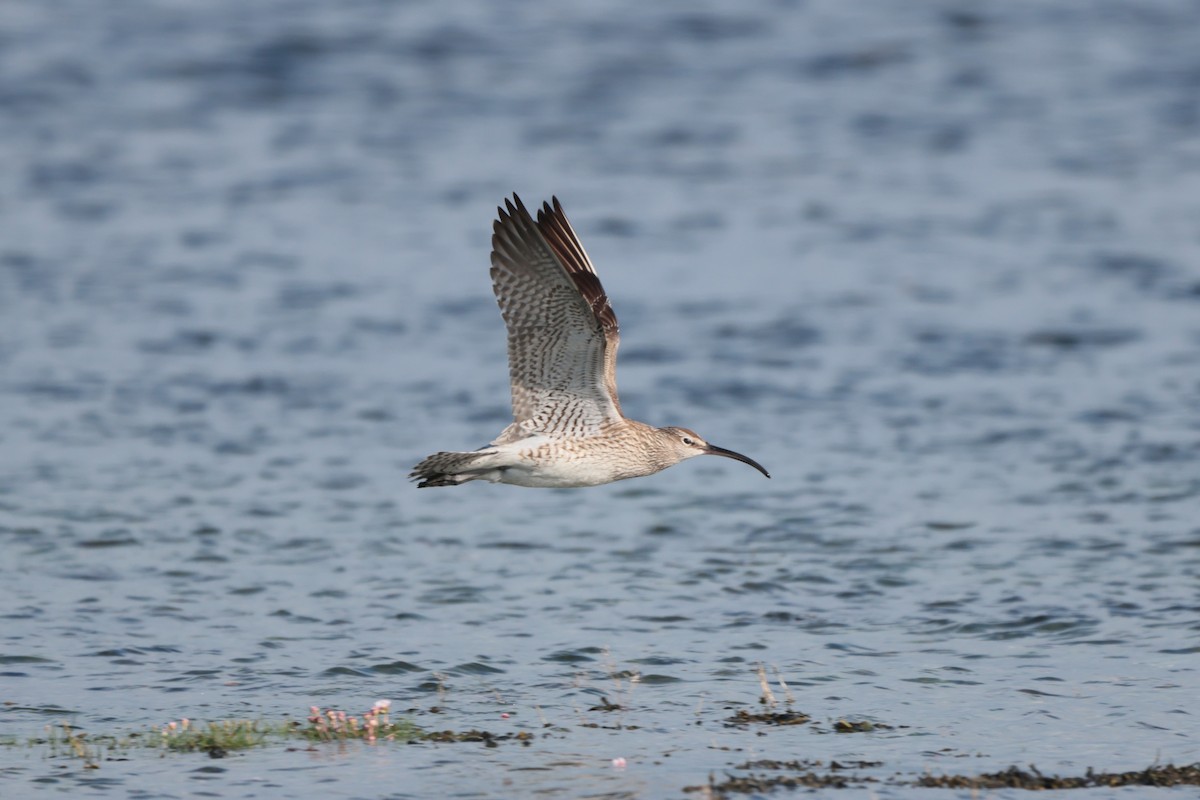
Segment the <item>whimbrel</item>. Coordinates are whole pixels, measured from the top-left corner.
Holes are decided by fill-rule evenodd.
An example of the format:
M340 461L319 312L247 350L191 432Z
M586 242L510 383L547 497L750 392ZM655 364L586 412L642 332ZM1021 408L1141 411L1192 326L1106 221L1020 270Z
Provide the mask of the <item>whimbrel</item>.
M710 444L687 427L654 427L623 416L614 377L619 339L617 319L592 264L556 198L538 211L536 223L515 193L500 210L493 227L491 262L492 285L506 326L514 421L489 445L473 452L438 452L418 463L410 474L420 487L452 486L477 479L529 487L583 487L649 475L698 455L717 455L741 461L771 477L761 465L747 456Z

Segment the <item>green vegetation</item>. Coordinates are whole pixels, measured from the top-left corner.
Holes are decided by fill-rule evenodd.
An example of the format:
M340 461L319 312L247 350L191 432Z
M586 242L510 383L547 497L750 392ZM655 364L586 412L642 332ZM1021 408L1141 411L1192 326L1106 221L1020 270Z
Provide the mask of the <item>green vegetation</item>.
M144 731L136 731L121 735L88 733L65 721L46 726L46 737L32 739L27 743L32 746L49 746L51 758L79 758L87 769L96 769L104 759L114 753L124 754L136 748L178 752L204 752L213 757L221 757L232 751L243 750L297 738L312 742L361 740L368 743L383 741L411 742L428 738L427 734L408 719L392 720L390 716L390 701L382 700L359 716L341 711L312 707L306 721L288 720L273 722L234 719L197 724L186 718ZM0 740L0 746L18 746L17 740Z
M266 744L270 738L279 738L286 735L290 723L269 725L260 721L244 720L229 720L208 723L206 727L194 726L185 718L179 723L170 723L161 730L161 746L171 751L184 752L204 751L211 754L246 749Z

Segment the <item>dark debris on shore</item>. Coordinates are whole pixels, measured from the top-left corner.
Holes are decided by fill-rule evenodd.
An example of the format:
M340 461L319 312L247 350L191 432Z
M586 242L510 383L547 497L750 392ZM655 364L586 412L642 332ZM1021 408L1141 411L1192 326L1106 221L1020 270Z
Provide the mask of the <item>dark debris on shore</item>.
M972 777L957 775L924 776L913 784L918 786L938 788L967 788L976 789L1017 788L1031 790L1070 789L1104 787L1139 786L1169 787L1183 785L1200 785L1200 763L1176 767L1172 764L1149 767L1143 770L1114 773L1106 772L1097 772L1089 768L1084 776L1060 776L1043 774L1032 764L1027 771L1014 766L998 773L985 773Z
M498 747L500 742L511 741L516 741L528 747L534 739L533 733L525 732L520 732L500 734L493 734L487 731L474 729L460 732L448 730L427 733L424 738L428 741L443 743L464 742L481 742L487 747Z
M786 725L796 725L808 723L811 719L809 715L799 712L790 711L755 713L744 710L739 710L732 716L726 719L724 723L726 727L736 727L743 728L753 724L761 724L781 726Z
M924 775L912 780L896 777L885 780L876 777L847 774L844 770L883 766L880 762L831 763L827 772L821 772L822 762L802 760L780 761L761 760L738 765L737 769L788 770L789 774L777 775L757 774L731 775L724 781L718 783L712 775L707 785L683 787L686 793L705 792L710 797L723 798L738 794L759 794L777 789L822 788L840 789L880 783L889 785L972 790L1010 788L1038 791L1042 790L1134 786L1170 787L1187 785L1200 786L1200 762L1182 766L1170 764L1153 766L1138 771L1116 772L1098 772L1089 768L1084 776L1060 776L1043 774L1033 764L1026 770L1013 766L1000 772L975 775Z

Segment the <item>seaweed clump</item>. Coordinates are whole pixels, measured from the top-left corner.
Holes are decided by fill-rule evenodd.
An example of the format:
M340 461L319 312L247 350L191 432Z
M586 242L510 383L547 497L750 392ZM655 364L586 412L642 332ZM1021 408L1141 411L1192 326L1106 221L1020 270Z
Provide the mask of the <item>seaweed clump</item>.
M1027 771L1014 766L996 773L983 773L977 776L949 775L925 775L916 781L914 785L933 788L957 788L980 789L1015 788L1030 790L1070 789L1104 787L1141 786L1166 787L1184 785L1200 785L1200 762L1191 765L1177 766L1171 764L1149 767L1143 770L1112 773L1108 772L1097 772L1089 768L1084 776L1067 776L1045 775L1032 764Z

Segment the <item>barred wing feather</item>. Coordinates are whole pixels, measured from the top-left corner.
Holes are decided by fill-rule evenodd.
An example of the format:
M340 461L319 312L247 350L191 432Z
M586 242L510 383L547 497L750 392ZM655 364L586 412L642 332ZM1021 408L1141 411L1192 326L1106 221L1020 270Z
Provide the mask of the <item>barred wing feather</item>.
M500 210L492 238L492 285L508 331L508 350L514 422L496 443L539 433L555 436L583 437L595 435L608 425L623 420L615 385L615 365L619 339L617 320L595 270L556 198L541 208L535 222L517 195Z

